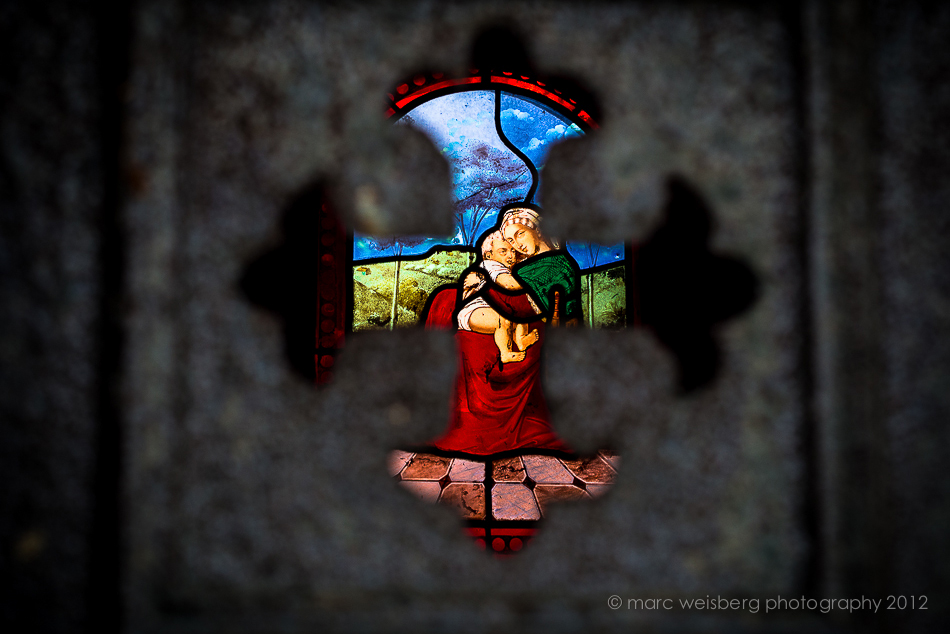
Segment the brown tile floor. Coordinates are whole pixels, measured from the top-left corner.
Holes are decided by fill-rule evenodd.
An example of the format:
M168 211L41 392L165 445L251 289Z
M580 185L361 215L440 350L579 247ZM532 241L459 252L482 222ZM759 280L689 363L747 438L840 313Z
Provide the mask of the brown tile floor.
M576 460L528 454L496 460L481 460L443 457L422 453L413 453L396 450L389 455L389 471L413 495L429 502L437 502L455 508L463 518L472 520L521 521L538 520L549 513L551 506L559 502L580 500L603 495L614 481L620 457L608 452L601 452L592 457Z

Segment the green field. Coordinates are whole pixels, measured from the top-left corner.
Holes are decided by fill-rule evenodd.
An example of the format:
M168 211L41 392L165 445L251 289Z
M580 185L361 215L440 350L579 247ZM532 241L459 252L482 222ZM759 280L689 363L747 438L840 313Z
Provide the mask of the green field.
M394 327L408 327L418 324L421 312L429 295L436 287L457 281L461 273L472 261L474 254L455 251L437 251L424 260L401 261L398 276L397 310ZM353 331L390 329L393 313L392 306L393 290L396 285L396 262L386 262L353 266L354 292L354 308Z
M624 264L589 275L585 274L581 275L582 302L585 326L598 328L623 328L626 324L626 290L624 270ZM591 306L589 292L591 285L593 290L593 323L591 323Z
M353 265L354 290L353 332L408 327L417 325L426 301L433 290L441 285L457 282L461 273L473 260L474 254L456 251L437 251L424 260L404 260L398 264L398 289L394 323L393 290L396 286L396 262ZM590 312L591 306L588 294L589 284L593 286L593 326L599 328L622 328L626 325L624 271L623 264L592 275L581 275L582 299L585 325L591 326Z

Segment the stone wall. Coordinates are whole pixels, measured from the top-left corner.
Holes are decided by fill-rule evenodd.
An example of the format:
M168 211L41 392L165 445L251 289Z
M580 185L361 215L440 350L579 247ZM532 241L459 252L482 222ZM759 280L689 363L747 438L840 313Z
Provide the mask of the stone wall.
M446 3L142 2L123 14L103 5L24 3L1 8L4 61L0 171L3 375L2 513L3 621L50 631L600 631L934 631L946 618L948 485L938 466L948 442L947 233L948 106L946 34L950 11L926 4L802 3ZM742 259L756 275L761 292L751 309L715 330L722 366L713 384L684 395L676 387L677 361L650 330L555 332L546 353L546 385L557 431L583 451L610 445L623 456L618 482L601 500L557 510L523 554L500 561L475 550L448 511L416 502L386 476L386 453L397 444L421 443L443 430L455 361L451 337L416 331L360 333L347 341L329 386L317 390L294 373L285 359L281 319L250 304L238 284L249 262L280 243L282 214L300 193L321 185L350 225L405 232L448 224L447 179L430 147L396 136L376 107L394 80L421 69L465 70L471 45L482 28L500 23L519 31L538 70L580 78L601 102L602 128L552 159L548 170L565 174L550 203L557 231L607 241L648 240L662 219L664 178L677 173L701 194L715 214L711 250ZM928 595L928 611L764 612L767 598L874 598ZM626 599L760 598L760 611L609 609L612 594ZM351 191L370 187L381 201L370 218Z

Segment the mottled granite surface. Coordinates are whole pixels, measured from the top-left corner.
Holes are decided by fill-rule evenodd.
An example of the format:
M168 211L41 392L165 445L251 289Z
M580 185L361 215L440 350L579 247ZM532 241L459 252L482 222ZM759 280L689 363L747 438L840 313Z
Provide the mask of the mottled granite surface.
M89 8L68 2L20 3L0 5L0 384L0 575L3 579L0 603L0 628L9 631L75 631L86 622L91 577L90 554L93 519L96 437L99 408L98 378L101 362L100 302L102 285L101 232L105 184L102 130L101 76L98 57L96 16Z
M1 7L0 178L0 406L5 428L0 456L0 564L5 572L0 624L35 631L95 630L89 606L106 606L133 631L861 631L938 631L950 578L948 481L941 467L950 447L948 201L948 10L937 3L804 2L781 7L748 3L451 3L137 2L130 25L115 24L93 4L56 2L6 3ZM279 242L282 211L303 189L322 181L348 221L373 230L449 226L447 174L421 138L401 139L379 114L381 98L396 80L421 69L461 70L478 29L499 22L519 28L540 71L581 77L602 102L601 132L552 159L551 225L566 234L611 239L644 239L658 220L657 179L674 170L695 185L716 213L713 249L740 257L754 269L763 290L753 309L718 330L724 365L714 385L684 398L675 393L673 359L648 332L552 332L546 352L546 388L557 431L584 454L608 447L622 457L616 482L605 495L557 506L525 551L500 561L472 548L455 510L416 500L394 484L391 470L407 466L391 450L428 441L443 431L456 360L451 338L416 331L353 336L334 368L334 384L319 393L292 373L283 355L279 319L248 304L237 283L248 262ZM869 615L611 610L606 599L703 597L930 595L930 610ZM103 526L121 529L122 577L110 578L125 607L87 592L91 581L110 581ZM496 486L523 487L523 464L492 465ZM114 86L104 77L112 56L129 56L129 81ZM122 459L123 479L95 484L96 465ZM118 314L123 343L115 368L109 363L110 319ZM121 527L108 514L116 486L122 489ZM131 31L131 52L114 39L117 32ZM585 465L568 468L583 481Z
M306 614L323 614L330 596L355 601L398 586L411 597L493 590L503 615L512 592L532 606L572 597L619 624L637 615L613 613L604 604L610 594L780 593L797 590L808 538L798 514L804 495L799 442L802 418L796 307L802 276L797 245L796 116L788 35L780 15L769 10L668 5L605 4L579 9L567 5L487 4L346 7L289 2L239 6L211 2L176 11L174 5L145 3L139 9L131 84L129 161L149 185L130 198L126 216L131 229L128 401L129 596L132 622L144 628L156 615L156 587L167 603L210 615L234 601L252 611L277 602ZM631 181L677 170L701 191L717 214L712 248L743 258L765 282L763 295L752 311L720 330L725 362L720 380L702 393L678 399L672 381L672 361L647 332L552 332L546 356L546 387L558 433L584 453L610 446L624 459L611 494L556 509L528 549L500 563L469 547L452 510L418 504L394 488L385 466L392 447L424 443L442 432L455 364L450 338L417 331L352 336L334 368L334 383L318 393L292 375L281 355L279 322L248 304L234 285L248 259L275 243L284 206L310 182L356 179L349 171L391 158L376 100L399 77L423 66L462 70L478 27L502 18L522 30L540 71L580 76L601 99L610 160L627 171L605 177ZM542 512L533 493L520 483L495 485L524 488L525 504L492 510L537 520ZM571 485L576 475L558 462L558 473L535 474L526 456L526 473L540 484ZM441 479L451 466L408 463L402 478ZM614 227L613 239L646 238L650 223ZM399 219L398 201L382 197L380 217ZM445 186L433 174L412 175L432 188ZM339 199L342 214L356 220L359 211ZM413 598L399 622L422 606ZM390 418L394 405L409 415ZM588 608L568 607L578 619Z

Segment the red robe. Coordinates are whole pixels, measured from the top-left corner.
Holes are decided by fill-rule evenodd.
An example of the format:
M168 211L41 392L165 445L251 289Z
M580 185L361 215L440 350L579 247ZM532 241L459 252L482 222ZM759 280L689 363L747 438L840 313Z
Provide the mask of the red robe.
M452 395L450 424L446 434L432 443L440 449L478 455L487 455L519 449L572 450L553 433L540 379L542 351L545 337L545 323L539 320L529 325L538 331L540 340L527 349L525 360L501 365L499 352L492 336L461 330L456 331L456 339L459 350L459 370ZM425 327L455 329L453 317L458 289L442 290L431 304ZM510 318L528 319L536 316L525 294L510 295L489 290L490 296Z

